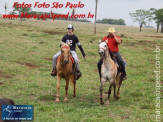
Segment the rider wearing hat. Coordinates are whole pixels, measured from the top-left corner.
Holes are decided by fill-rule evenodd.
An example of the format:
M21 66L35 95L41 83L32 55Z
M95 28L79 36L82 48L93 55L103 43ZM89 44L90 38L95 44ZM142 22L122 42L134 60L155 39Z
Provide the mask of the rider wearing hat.
M86 58L86 56L84 51L79 41L77 36L74 34L73 33L74 29L72 25L68 25L67 30L68 28L68 33L62 38L62 42L65 43L70 43L70 52L73 58L76 65L75 77L76 75L76 80L80 78L82 74L81 73L79 69L79 62L78 57L76 51L76 43L81 52L85 60ZM53 56L53 69L51 74L52 76L56 76L56 63L57 59L61 54L60 50L56 55Z
M115 35L116 31L114 27L110 27L108 31L107 30L108 34L108 35L103 38L102 41L104 41L108 40L108 45L109 49L112 53L113 56L115 56L118 63L121 67L122 75L122 80L126 80L127 79L126 75L125 66L124 62L119 52L119 50L118 45L122 43L122 41L119 36L117 36ZM100 77L101 79L101 70L102 60L103 62L102 58L101 58L98 63L97 65L98 67Z

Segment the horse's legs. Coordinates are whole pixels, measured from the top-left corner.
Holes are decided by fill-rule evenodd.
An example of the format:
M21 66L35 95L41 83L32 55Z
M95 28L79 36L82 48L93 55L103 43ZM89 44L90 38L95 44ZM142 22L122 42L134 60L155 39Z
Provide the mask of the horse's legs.
M65 96L64 101L68 101L68 97L67 99L68 95L68 89L69 83L69 79L66 79L66 81L65 92Z
M111 91L113 84L114 86L115 80L116 79L112 79L110 82L110 84L108 92L108 102L110 99Z
M58 104L59 100L59 93L60 85L60 81L61 77L57 75L57 90L56 101Z
M108 92L108 99L109 101L110 97L112 86L114 84L110 84Z
M102 93L104 84L105 83L105 79L103 78L101 78L101 82L100 91L100 102L102 106L104 104L103 99Z
M76 97L76 81L73 75L73 89L74 87L73 93L73 97Z
M116 99L119 99L120 97L120 88L122 83L122 79L120 79L118 89Z
M114 97L116 100L116 85L115 81L113 85L114 89Z

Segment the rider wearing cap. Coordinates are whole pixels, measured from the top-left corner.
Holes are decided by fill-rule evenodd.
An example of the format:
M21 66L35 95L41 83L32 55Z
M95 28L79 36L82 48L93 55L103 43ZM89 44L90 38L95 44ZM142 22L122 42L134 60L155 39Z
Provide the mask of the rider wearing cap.
M68 33L62 38L62 42L65 43L70 43L70 52L75 62L76 66L75 76L76 80L80 78L82 74L81 73L79 69L79 62L78 57L76 51L76 43L81 52L85 60L86 58L86 56L84 51L79 41L77 36L74 34L73 33L74 29L72 25L68 25L67 30L68 28ZM61 54L60 50L56 55L53 56L53 69L51 74L52 76L56 76L56 63L57 59Z
M110 50L112 53L112 55L116 57L118 63L121 67L122 75L122 80L126 80L127 79L126 75L125 66L124 62L119 52L119 50L118 45L122 43L122 41L118 35L117 37L114 33L116 32L115 28L111 27L110 27L108 31L108 35L103 38L102 41L104 41L108 40L108 46ZM101 79L101 66L103 61L102 58L101 58L98 63L97 65L98 67L100 77Z

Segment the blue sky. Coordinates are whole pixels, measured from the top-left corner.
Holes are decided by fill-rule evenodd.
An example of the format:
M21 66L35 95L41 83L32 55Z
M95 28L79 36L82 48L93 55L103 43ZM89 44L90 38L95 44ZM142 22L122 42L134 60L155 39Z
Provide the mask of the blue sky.
M163 8L163 0L99 0L98 7L97 19L108 18L118 19L120 18L124 19L127 25L129 26L134 25L134 26L138 26L138 23L132 21L131 17L129 16L129 12L133 12L137 9L144 9L148 10L151 8L157 8L155 9ZM74 3L78 3L80 1L85 4L84 8L79 8L75 9L77 14L88 14L88 12L94 13L95 5L95 4L94 0L0 0L0 13L3 14L4 14L4 5L6 1L8 8L8 12L11 11L12 11L12 6L14 2L18 2L21 3L23 2L34 5L35 2L43 3L44 2L51 4L54 2L56 2L63 3L64 5L68 2ZM51 9L54 12L60 13L64 13L71 12L72 10L72 9L62 7L64 8L53 9L49 8L45 8L39 9L41 8L33 9L31 10L44 11L48 11L48 13ZM155 23L153 22L149 25L155 26ZM90 21L94 22L94 19L90 19Z

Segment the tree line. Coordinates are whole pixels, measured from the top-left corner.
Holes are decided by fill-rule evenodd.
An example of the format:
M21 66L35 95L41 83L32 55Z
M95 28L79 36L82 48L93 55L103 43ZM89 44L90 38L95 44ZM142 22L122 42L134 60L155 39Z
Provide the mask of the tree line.
M111 18L107 19L109 18L105 18L101 20L97 20L97 23L108 24L121 25L126 25L124 20L122 19L109 19Z
M139 9L137 10L133 13L129 13L129 14L132 18L134 22L138 22L140 27L140 33L144 24L145 26L146 24L151 22L153 20L156 22L157 26L157 32L159 31L160 25L161 27L161 33L163 33L163 8L159 9L152 8L149 10Z

